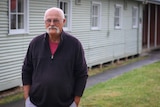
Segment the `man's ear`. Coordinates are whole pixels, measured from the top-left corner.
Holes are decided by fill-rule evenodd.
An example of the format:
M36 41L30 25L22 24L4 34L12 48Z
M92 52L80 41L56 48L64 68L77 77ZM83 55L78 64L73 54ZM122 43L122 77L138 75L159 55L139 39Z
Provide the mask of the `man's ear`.
M63 24L65 24L66 23L66 19L63 19Z

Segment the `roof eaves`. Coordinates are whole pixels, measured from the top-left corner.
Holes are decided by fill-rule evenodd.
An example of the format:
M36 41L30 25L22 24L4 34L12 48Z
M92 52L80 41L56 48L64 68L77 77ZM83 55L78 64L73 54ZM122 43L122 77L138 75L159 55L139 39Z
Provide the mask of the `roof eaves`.
M135 1L140 1L146 4L146 3L159 4L160 6L160 0L137 0Z

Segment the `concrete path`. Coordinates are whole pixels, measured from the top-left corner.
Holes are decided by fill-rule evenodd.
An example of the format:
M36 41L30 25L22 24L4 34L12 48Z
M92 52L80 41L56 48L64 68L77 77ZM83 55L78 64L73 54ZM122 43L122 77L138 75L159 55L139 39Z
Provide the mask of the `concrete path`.
M123 66L119 67L114 69L108 70L102 73L88 78L87 84L86 87L87 88L101 82L107 81L107 80L122 74L126 72L130 71L136 68L142 67L142 66L150 64L155 62L160 61L160 50L155 50L149 53L148 54L149 57L143 60L136 62ZM0 106L1 107L24 107L24 100L20 100L6 105Z

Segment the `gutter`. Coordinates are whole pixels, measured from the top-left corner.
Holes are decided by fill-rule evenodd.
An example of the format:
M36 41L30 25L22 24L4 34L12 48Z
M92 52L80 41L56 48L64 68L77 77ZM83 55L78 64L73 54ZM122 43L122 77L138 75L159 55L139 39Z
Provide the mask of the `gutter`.
M144 4L149 4L147 3L156 4L160 5L160 0L137 0L135 1L139 1L143 3Z

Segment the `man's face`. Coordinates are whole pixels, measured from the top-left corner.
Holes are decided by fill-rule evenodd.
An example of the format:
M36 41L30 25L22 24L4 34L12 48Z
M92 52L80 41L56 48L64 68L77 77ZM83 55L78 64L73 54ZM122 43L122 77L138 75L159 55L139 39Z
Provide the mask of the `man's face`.
M48 33L51 35L55 35L60 34L62 30L65 23L65 19L63 19L59 12L55 11L51 10L53 11L49 11L46 16L45 21L45 26L47 30L47 34Z

